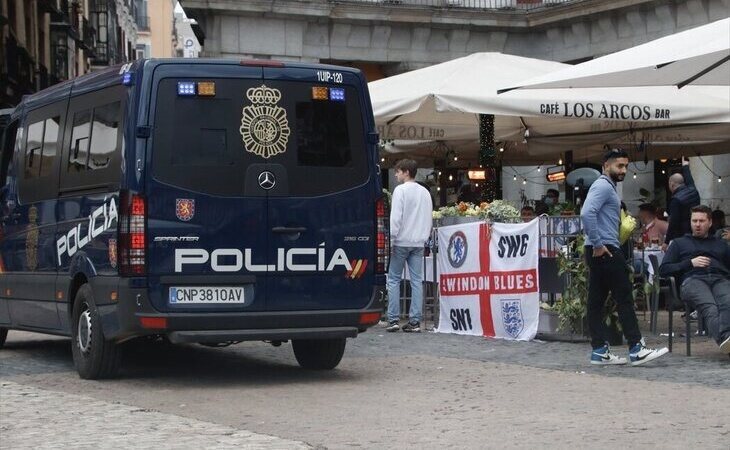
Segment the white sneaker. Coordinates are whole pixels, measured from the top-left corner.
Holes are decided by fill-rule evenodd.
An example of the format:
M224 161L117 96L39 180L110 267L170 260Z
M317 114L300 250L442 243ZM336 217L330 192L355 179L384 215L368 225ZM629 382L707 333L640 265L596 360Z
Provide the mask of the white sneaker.
M639 343L634 345L631 349L629 355L630 365L635 366L641 365L660 357L668 352L667 348L654 349L646 347L643 338Z
M730 337L729 337L723 341L719 346L720 351L723 353L725 353L730 354Z
M608 345L604 345L603 347L593 350L591 354L591 364L598 365L622 365L627 363L627 360L612 353Z

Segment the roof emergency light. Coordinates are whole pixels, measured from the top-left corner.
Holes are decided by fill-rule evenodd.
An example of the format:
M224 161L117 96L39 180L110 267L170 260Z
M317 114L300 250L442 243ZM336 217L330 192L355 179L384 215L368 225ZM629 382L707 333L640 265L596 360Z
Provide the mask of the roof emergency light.
M327 87L313 86L312 89L312 99L315 100L328 100L329 98L329 94L328 89Z
M183 81L179 81L177 84L177 91L179 96L196 96L196 86L195 82Z
M335 101L345 101L345 89L343 88L330 88L329 90L329 94L330 100Z
M198 95L203 96L215 96L215 82L211 81L207 81L203 82L197 82L197 89Z

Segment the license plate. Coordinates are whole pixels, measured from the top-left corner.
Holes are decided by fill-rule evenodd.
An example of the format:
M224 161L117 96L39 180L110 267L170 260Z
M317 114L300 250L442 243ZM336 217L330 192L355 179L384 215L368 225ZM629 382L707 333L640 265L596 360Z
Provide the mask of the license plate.
M229 287L217 286L215 287L169 287L169 304L245 304L244 287Z

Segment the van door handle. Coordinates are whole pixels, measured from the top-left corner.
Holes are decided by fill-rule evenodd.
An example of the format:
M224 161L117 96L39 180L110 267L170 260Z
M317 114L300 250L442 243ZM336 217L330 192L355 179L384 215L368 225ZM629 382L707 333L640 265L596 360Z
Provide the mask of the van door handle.
M285 227L277 226L279 227L274 227L272 228L272 232L279 234L289 234L302 233L306 231L306 227Z

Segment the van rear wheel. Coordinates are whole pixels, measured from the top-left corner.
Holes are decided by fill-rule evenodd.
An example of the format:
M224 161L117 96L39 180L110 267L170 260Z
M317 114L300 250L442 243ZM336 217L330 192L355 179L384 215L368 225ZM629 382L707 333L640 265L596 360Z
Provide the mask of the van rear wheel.
M8 330L9 329L0 327L0 348L2 348L3 347L7 336Z
M300 366L307 369L324 370L330 370L335 368L340 362L343 356L346 344L346 338L340 339L302 340L293 340L292 343L294 354Z
M118 369L120 358L119 346L115 343L105 339L101 326L101 322L97 308L95 304L91 287L87 284L80 288L75 298L72 316L72 353L75 366L81 378L86 379L94 379L113 377Z

